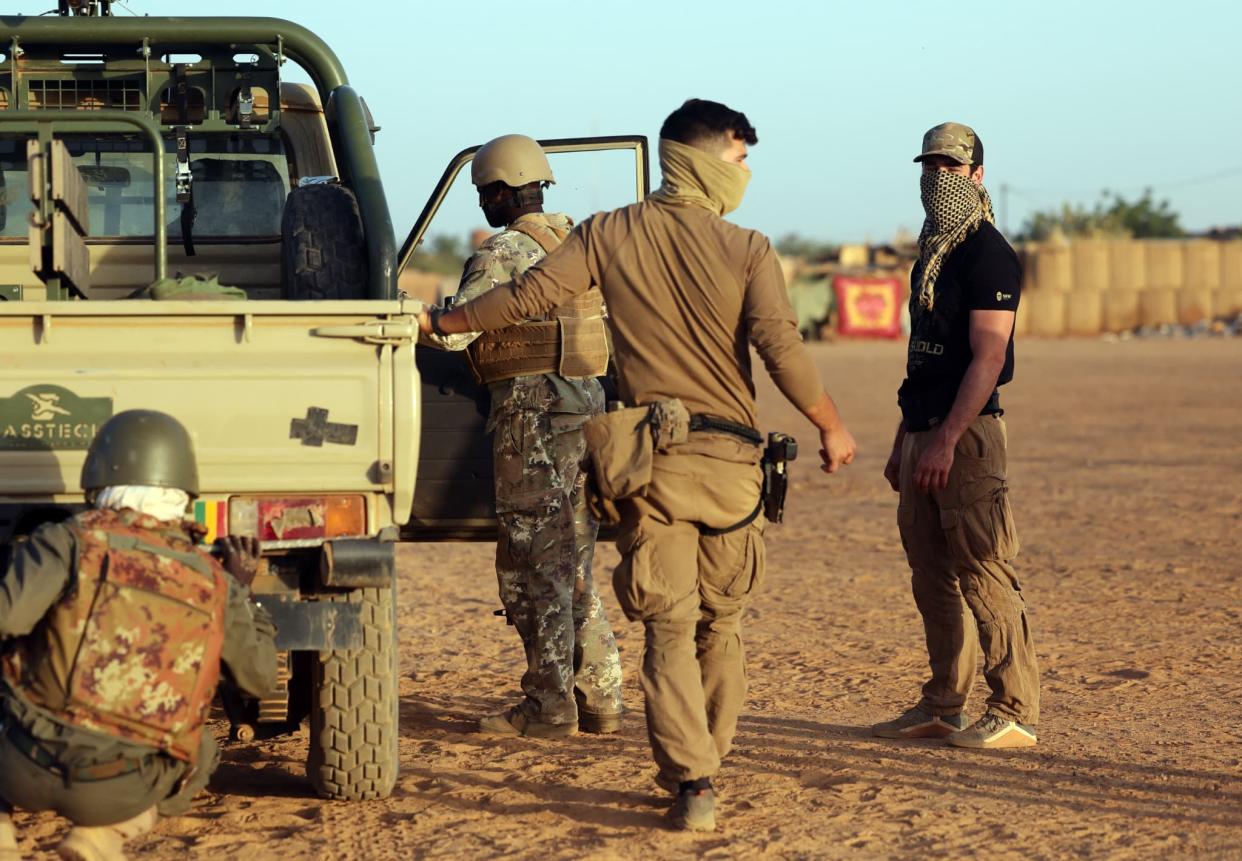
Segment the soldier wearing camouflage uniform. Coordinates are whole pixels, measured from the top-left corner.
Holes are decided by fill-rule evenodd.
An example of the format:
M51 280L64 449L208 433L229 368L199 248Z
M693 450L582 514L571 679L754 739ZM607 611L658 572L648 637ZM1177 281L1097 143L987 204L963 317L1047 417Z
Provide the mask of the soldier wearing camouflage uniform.
M276 683L275 629L267 613L249 601L248 584L257 569L258 545L253 539L227 538L224 567L195 545L204 531L182 517L199 484L189 433L172 416L133 409L116 415L99 430L85 461L81 483L93 508L65 522L43 525L17 548L0 586L0 861L20 859L10 809L53 810L75 826L56 849L62 858L107 861L124 858L123 842L152 829L159 816L182 813L218 765L218 748L203 726L222 668L227 679L251 696L264 696Z
M528 667L522 678L523 703L479 721L481 733L563 738L580 730L599 733L615 732L621 725L621 668L615 640L591 575L597 524L586 507L584 422L604 409L604 393L596 378L607 365L607 343L603 335L602 302L597 298L562 309L545 320L480 337L479 333L426 337L442 349L466 350L478 380L490 384L491 408L487 429L494 434L495 500L499 529L496 562L500 599L525 648ZM566 215L542 212L542 189L555 180L539 143L518 134L494 139L477 152L471 176L490 226L505 228L484 242L467 264L454 301L465 304L534 265L563 241L574 225Z

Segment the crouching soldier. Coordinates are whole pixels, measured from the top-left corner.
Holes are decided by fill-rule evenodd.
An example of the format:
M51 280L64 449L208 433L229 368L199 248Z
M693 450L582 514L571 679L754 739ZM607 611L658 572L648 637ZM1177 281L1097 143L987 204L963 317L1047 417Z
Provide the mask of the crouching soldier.
M19 859L11 809L52 810L74 823L57 850L62 858L89 861L123 859L123 842L152 829L159 815L183 813L217 766L220 752L203 726L220 674L253 697L265 695L276 683L275 628L266 612L247 600L259 553L254 539L228 538L223 566L195 545L202 528L183 519L188 502L198 491L197 469L189 434L179 422L164 413L133 409L116 415L100 429L86 457L80 481L92 509L65 522L44 525L18 546L0 584L0 861Z

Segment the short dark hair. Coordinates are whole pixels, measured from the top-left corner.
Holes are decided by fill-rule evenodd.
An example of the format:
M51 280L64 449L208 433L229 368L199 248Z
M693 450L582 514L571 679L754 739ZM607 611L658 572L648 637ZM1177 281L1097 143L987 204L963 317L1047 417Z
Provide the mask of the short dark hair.
M722 150L732 138L740 140L751 146L758 143L756 131L744 114L717 102L699 99L689 99L667 117L660 130L660 137L705 150L718 144Z

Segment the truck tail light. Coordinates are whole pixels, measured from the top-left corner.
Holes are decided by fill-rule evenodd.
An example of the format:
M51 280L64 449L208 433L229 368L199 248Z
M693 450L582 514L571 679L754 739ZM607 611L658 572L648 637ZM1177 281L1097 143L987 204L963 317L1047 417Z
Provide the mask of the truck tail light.
M360 495L324 495L320 496L243 496L230 498L228 505L228 530L230 535L250 535L265 541L329 538L345 536L361 536L366 534L366 515L364 498Z

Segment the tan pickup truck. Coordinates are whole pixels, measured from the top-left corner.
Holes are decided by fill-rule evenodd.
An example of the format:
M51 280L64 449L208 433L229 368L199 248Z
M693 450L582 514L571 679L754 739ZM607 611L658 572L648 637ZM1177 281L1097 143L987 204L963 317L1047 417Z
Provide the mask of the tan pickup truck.
M416 347L418 301L397 294L397 278L476 146L456 155L403 247L397 248L373 149L374 122L331 49L306 29L275 18L0 17L0 565L13 545L43 522L64 518L84 507L77 481L86 451L99 424L121 409L152 408L174 414L194 435L202 489L192 511L212 539L232 533L261 538L265 562L253 590L277 620L282 683L260 702L223 692L234 736L245 741L290 731L309 719L308 774L317 791L330 798L365 799L389 794L397 774L398 704L394 548L397 541L492 537L490 450L483 432L488 400L458 356ZM551 152L624 149L636 155L635 193L646 191L646 140L632 137L545 142ZM313 87L280 80L285 62L301 65Z

